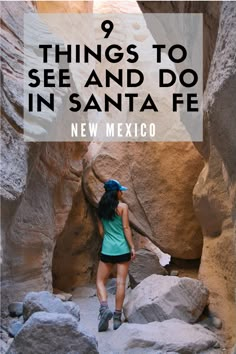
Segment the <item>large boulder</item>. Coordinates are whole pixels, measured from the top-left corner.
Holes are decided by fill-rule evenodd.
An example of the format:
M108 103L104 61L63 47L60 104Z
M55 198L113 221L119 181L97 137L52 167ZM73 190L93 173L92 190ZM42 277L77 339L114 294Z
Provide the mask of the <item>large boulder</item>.
M24 299L23 308L23 314L25 322L33 313L41 311L45 312L54 313L68 314L69 313L74 316L78 320L80 320L80 311L78 305L70 301L64 302L46 290L41 292L31 292L26 295Z
M163 321L169 319L176 318L184 321L190 323L196 322L207 304L208 298L208 290L204 287L203 283L197 280L185 277L181 278L173 276L152 275L145 279L134 289L130 292L126 298L124 306L124 314L128 321L129 322L142 324L154 321Z
M200 259L202 247L202 233L194 212L192 202L192 191L198 175L203 166L201 157L194 147L192 143L149 143L104 143L95 149L93 145L90 146L86 159L86 165L83 175L83 184L87 199L96 206L104 191L103 183L106 179L113 178L120 180L129 190L123 194L123 199L129 206L130 225L141 235L146 236L163 251L168 253L173 257L185 259Z
M83 330L76 319L72 316L68 314L60 314L43 312L39 312L33 314L26 322L23 327L18 333L7 352L7 354L22 354L20 353L29 354L43 354L47 353L54 354L63 354L67 353L80 354L98 354L96 337L90 335Z
M132 262L131 263L129 267L129 277L131 289L137 286L140 282L152 274L167 275L168 273L165 268L161 266L159 260L158 256L154 253L145 249L139 249L136 253L136 259Z
M150 353L154 354L175 353L181 353L188 354L199 353L220 354L220 350L216 349L220 346L216 335L200 325L195 324L195 325L188 324L178 319L173 319L160 322L153 322L146 324L122 324L117 331L116 335L119 339L117 348L120 353L137 354Z

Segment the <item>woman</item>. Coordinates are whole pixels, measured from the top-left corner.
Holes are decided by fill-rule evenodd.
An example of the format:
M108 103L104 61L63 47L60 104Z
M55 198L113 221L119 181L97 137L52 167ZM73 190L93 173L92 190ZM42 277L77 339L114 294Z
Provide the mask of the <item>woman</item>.
M98 267L96 284L97 288L97 293L100 303L99 315L100 319L98 327L98 331L106 331L109 325L109 321L113 316L113 329L117 329L121 324L122 307L124 301L126 280L130 260L135 259L135 251L131 231L129 224L128 212L128 208L127 204L120 202L122 196L122 192L128 189L115 180L108 180L104 185L105 191L98 205L98 226L100 235L103 239L100 259ZM107 301L107 292L105 286L111 272L113 264L117 264L116 299L116 303L114 315L110 309L109 309Z

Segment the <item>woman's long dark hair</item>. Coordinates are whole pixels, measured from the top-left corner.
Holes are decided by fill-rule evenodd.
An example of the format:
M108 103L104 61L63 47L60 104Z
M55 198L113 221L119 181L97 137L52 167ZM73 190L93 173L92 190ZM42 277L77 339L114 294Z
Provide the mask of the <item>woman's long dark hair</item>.
M106 191L101 198L101 199L98 205L98 216L101 220L101 218L108 220L113 220L113 219L115 216L117 207L119 202L118 197L118 191L116 190L112 191Z

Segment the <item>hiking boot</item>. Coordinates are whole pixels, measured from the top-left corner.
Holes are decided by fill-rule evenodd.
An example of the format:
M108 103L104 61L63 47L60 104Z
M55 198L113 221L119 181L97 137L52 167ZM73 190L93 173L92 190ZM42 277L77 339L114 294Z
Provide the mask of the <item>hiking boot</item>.
M99 321L100 319L98 326L98 330L99 332L106 331L108 329L109 325L109 320L112 318L113 314L111 310L107 307L103 306L101 306L99 312Z
M114 312L113 319L113 329L115 330L119 328L122 323L121 318L121 314L122 316L121 312L117 313L118 312Z

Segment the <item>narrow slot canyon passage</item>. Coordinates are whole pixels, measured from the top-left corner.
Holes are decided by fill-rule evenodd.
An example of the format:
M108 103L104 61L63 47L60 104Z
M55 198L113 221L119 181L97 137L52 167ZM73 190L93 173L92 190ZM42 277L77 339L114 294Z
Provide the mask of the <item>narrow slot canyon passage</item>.
M2 21L2 86L3 98L1 148L2 175L1 196L1 276L1 348L3 354L32 354L29 348L34 348L34 354L94 354L154 354L177 353L234 354L236 343L236 311L235 304L236 270L235 230L236 180L236 147L235 92L236 8L232 2L201 1L128 1L22 1L15 3L3 2ZM145 31L129 16L134 43L143 43L149 35L158 43L155 25L146 14L169 13L203 13L203 34L204 138L202 142L128 142L87 141L71 142L26 142L23 138L23 83L24 60L23 19L25 13L42 14L135 14L142 16ZM99 302L96 289L96 278L102 243L98 227L97 208L104 191L104 182L113 178L129 189L123 192L121 201L128 205L130 226L136 253L136 259L130 262L125 288L126 293L122 314L122 325L115 331L110 320L107 331L98 332ZM108 304L111 310L115 311L117 266L115 264L107 282ZM66 42L75 43L78 35L72 28L70 33L51 23L47 23L56 36ZM80 80L86 72L76 72L74 64L70 64L74 88L80 90ZM66 116L68 109L60 100L59 111L62 116ZM160 97L160 107L164 112L169 97ZM144 61L137 67L143 72L149 63ZM114 28L114 37L123 35L125 44L125 35ZM82 39L87 36L82 26L79 30ZM165 58L165 66L174 70L172 64ZM70 90L65 89L60 96L69 95ZM32 28L32 35L37 37L37 28Z

